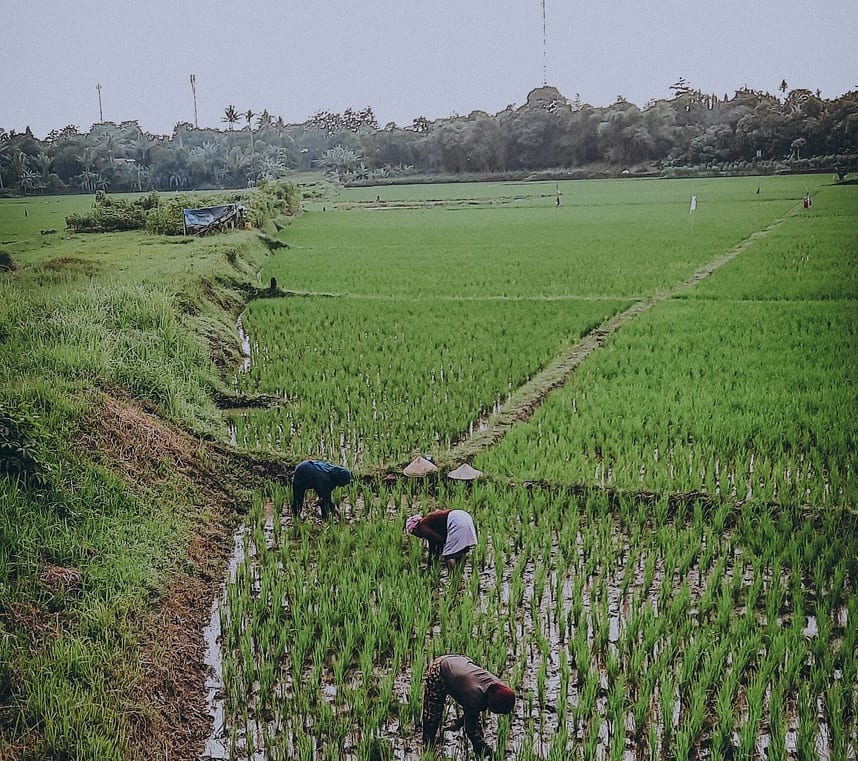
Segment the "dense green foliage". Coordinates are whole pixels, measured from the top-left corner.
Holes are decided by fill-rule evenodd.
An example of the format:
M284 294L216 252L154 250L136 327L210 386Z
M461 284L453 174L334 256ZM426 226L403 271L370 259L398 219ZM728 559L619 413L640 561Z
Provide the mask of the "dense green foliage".
M159 206L159 198L154 192L147 195L134 198L114 198L99 190L95 195L95 199L89 212L72 214L65 219L67 227L76 232L106 232L124 230L142 230L146 225L147 212Z
M854 172L858 163L858 90L828 101L805 89L795 89L779 97L742 87L733 94L706 94L684 83L671 98L652 101L641 108L621 98L604 108L565 98L553 86L532 90L524 104L490 115L482 111L431 121L419 116L411 125L378 125L370 108L336 114L324 110L301 124L287 124L265 110L239 130L232 129L239 112L230 105L227 131L195 127L186 122L177 123L171 136L145 134L135 121L95 124L84 134L73 124L53 131L42 141L26 130L22 133L0 129L0 189L25 194L109 190L114 193L243 187L285 177L289 172L321 169L348 183L383 183L418 177L437 181L440 176L455 178L530 177L533 173L571 177L617 176L623 172L659 173L670 177L719 172L765 174L780 171Z
M40 424L39 416L30 410L27 405L19 401L13 409L11 404L0 402L0 475L12 481L16 481L24 487L38 489L46 486L48 482L48 458L39 436Z
M170 235L180 235L185 232L183 209L223 205L231 203L244 203L253 205L248 209L250 220L259 226L268 220L294 215L300 206L301 194L296 186L285 181L261 182L258 187L241 193L195 195L175 194L163 198L153 191L146 195L130 197L116 197L108 195L102 190L97 191L92 206L87 212L71 214L66 219L66 227L75 232L106 232L144 229L153 234Z

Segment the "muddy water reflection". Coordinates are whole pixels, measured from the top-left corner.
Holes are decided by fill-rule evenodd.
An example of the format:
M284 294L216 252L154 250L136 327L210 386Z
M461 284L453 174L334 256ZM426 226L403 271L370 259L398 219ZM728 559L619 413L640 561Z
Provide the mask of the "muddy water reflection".
M633 538L618 521L606 518L597 539L569 531L562 545L560 532L552 531L545 545L527 548L512 542L496 549L491 536L481 563L467 563L462 581L465 589L479 588L472 637L478 639L486 619L502 620L508 639L503 677L512 681L519 695L504 758L547 758L561 746L570 755L588 748L588 757L630 759L661 754L662 743L672 743L688 719L690 687L679 685L686 650L694 645L695 631L705 631L714 614L711 588L728 593L727 618L753 619L761 630L795 630L809 642L831 627L841 642L849 620L847 607L834 608L830 621L818 620L809 607L792 616L790 607L775 607L775 621L767 621L765 604L746 609L751 587L791 589L792 572L759 565L726 538L702 542L685 557L667 562L663 546ZM307 664L296 684L287 649L276 690L291 705L305 683L319 684L312 699L314 712L321 706L346 730L339 751L343 759L354 761L367 738L352 717L354 697L387 686L391 709L373 731L387 757L408 761L420 757L419 726L400 724L397 711L414 699L412 663L404 657L396 671L374 662L368 682L352 670L338 683L332 663L322 663L320 680ZM289 716L263 726L251 715L245 727L225 728L219 628L223 599L212 606L212 623L206 633L211 656L210 704L214 727L203 758L264 758L263 737L277 743L277 758L311 757L317 752L313 716ZM781 739L770 735L766 717L753 737L754 753L763 758L781 744L788 759L798 758L802 748L795 694L790 694L783 708ZM832 740L824 703L819 702L814 740L820 758L830 757ZM640 710L638 706L648 670L662 669L667 659L668 693L661 696L662 680ZM241 530L237 534L227 579L234 580L236 567L254 551ZM461 732L446 734L445 758L466 758L466 742ZM739 729L747 722L748 684L742 685L733 700ZM348 524L366 516L365 506L343 500L340 519ZM691 634L676 651L669 631L679 621L689 621ZM279 530L291 521L269 515L265 523L265 544L274 545L275 519ZM428 632L429 643L413 643L414 650L429 650L431 641L443 637L440 620ZM708 728L694 749L697 758L711 758ZM735 730L726 743L736 755L748 739ZM391 499L382 515L394 522L404 513ZM486 719L487 739L496 743L498 720L492 716ZM737 653L730 642L723 670L728 671ZM768 692L764 706L767 718L771 696ZM247 751L248 733L256 752Z

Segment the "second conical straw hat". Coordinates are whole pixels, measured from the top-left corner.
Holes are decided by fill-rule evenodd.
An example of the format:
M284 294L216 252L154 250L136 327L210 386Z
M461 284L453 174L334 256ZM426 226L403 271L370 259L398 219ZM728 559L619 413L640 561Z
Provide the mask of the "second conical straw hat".
M476 470L467 463L464 463L454 470L449 472L448 477L457 480L474 480L478 478L482 475L482 471Z
M402 471L406 476L413 477L423 477L438 470L437 466L422 456L418 456Z

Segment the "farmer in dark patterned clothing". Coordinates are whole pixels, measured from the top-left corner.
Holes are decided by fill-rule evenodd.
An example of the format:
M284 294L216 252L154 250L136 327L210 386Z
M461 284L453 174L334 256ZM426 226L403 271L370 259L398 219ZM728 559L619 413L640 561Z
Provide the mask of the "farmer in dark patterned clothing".
M469 657L451 654L438 657L428 666L424 680L425 684L422 719L423 748L434 746L438 741L436 737L441 720L447 694L462 706L464 712L463 717L444 726L442 731L457 731L463 727L478 758L491 755L493 751L485 741L481 720L481 713L486 710L499 714L509 714L515 705L515 693L495 675L476 665Z
M327 518L330 512L336 512L336 507L332 500L332 492L335 487L348 485L352 479L352 474L348 469L328 462L317 460L307 460L300 463L295 469L293 479L293 489L292 512L295 519L299 517L305 494L307 490L312 489L317 493L321 504L321 511L323 519Z

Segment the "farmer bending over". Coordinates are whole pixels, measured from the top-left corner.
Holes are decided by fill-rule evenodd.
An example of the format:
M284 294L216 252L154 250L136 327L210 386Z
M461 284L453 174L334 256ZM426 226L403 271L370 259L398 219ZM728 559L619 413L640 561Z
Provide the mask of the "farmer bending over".
M444 731L458 731L463 725L477 758L492 755L492 749L485 741L481 720L481 713L486 710L496 714L509 714L513 709L515 702L515 693L510 688L494 675L475 664L470 658L460 655L444 655L435 659L426 670L422 718L422 732L424 749L437 744L436 736L442 717L446 696L450 695L464 710L463 716L442 728L442 740Z
M415 515L407 519L405 528L407 533L417 537L426 539L428 543L430 560L442 558L450 571L456 566L457 562L463 559L469 550L477 544L477 536L472 518L465 510L441 510L430 513L425 516Z
M352 473L346 468L323 461L315 460L307 460L300 463L295 470L293 480L292 512L295 519L299 517L305 494L308 489L314 489L320 500L322 517L326 520L330 512L336 512L336 507L332 501L332 492L335 487L348 485L352 479Z

